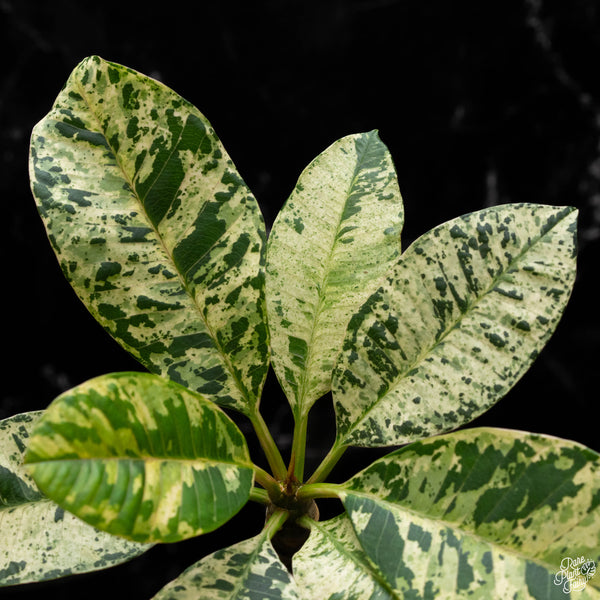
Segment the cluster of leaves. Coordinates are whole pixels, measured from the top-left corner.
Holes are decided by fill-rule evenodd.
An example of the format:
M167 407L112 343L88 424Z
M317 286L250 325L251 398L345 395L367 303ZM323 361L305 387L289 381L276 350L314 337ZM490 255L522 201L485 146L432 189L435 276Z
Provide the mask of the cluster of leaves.
M523 432L486 428L456 430L500 400L529 367L554 330L567 302L575 275L576 210L568 207L505 204L460 217L429 231L401 253L403 206L391 157L375 131L338 139L306 168L268 235L258 206L204 115L166 86L122 66L91 56L76 67L50 112L33 130L30 161L33 193L61 267L77 294L104 328L149 371L109 374L90 380L59 396L43 413L25 413L0 422L0 585L12 585L107 567L137 556L158 543L174 542L217 529L251 500L265 504L269 516L260 534L202 559L156 595L156 600L196 598L366 599L401 598L550 598L564 595L553 579L564 556L582 556L600 563L600 456L577 443ZM295 421L291 461L287 467L258 409L268 367L272 366L290 404ZM314 473L304 474L307 417L315 401L331 390L335 407L337 432L332 449ZM402 446L343 483L327 483L328 475L347 447ZM271 540L288 522L311 532L286 569ZM272 472L252 462L246 440L223 408L239 411L251 421ZM340 498L344 510L338 517L320 523L313 500L325 497ZM581 598L600 598L600 578L590 581Z

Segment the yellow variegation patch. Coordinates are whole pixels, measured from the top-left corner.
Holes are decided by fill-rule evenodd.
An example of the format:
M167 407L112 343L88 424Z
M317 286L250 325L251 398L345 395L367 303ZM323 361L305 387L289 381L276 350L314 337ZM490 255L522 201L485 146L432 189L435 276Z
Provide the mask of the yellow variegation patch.
M60 505L99 529L134 540L172 542L213 530L233 516L248 500L253 481L253 470L245 440L233 422L211 402L179 385L154 375L138 373L119 373L93 379L61 395L49 408L34 430L27 454L28 467L40 489Z

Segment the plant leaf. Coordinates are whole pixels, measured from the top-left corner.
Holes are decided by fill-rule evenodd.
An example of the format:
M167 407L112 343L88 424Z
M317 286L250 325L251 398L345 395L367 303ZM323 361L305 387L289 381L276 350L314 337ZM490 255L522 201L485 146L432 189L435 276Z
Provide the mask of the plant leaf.
M294 190L276 219L269 237L266 290L274 369L297 417L306 413L314 401L330 390L331 373L349 319L376 287L374 283L389 269L400 253L400 233L403 222L403 207L394 167L389 152L375 131L341 138L318 156L302 173Z
M567 302L575 276L576 210L569 208L526 204L499 206L462 216L433 229L410 246L382 284L351 320L333 382L339 444L363 446L397 445L453 429L475 418L502 397L526 371L552 334Z
M43 411L36 411L22 414L0 421L0 587L45 580L106 568L132 559L148 550L152 546L134 543L97 530L63 510L41 493L23 466L23 457L31 430Z
M294 577L302 593L303 600L391 600L400 598L391 588L365 554L357 538L349 517L345 513L327 521L311 523L311 533L306 543L294 556L293 561Z
M189 568L160 591L153 600L245 600L292 600L300 598L294 581L278 557L267 536L263 533L257 536L211 554Z
M481 428L452 433L414 443L377 461L344 484L341 497L362 547L393 589L402 597L471 598L562 598L561 561L583 557L597 566L600 561L600 456L582 445L552 437L502 429ZM600 598L600 578L591 578L586 583L587 598Z
M164 85L127 68L93 56L77 65L48 115L32 131L30 171L33 193L51 242L67 279L95 318L150 371L172 379L220 403L248 413L257 405L268 367L268 337L264 314L264 224L258 206L205 117L193 106Z
M93 379L61 395L51 404L33 432L25 461L39 488L62 507L99 529L137 541L173 542L214 530L236 514L248 500L253 481L253 471L244 437L233 422L213 403L177 384L154 375L142 373L117 373Z

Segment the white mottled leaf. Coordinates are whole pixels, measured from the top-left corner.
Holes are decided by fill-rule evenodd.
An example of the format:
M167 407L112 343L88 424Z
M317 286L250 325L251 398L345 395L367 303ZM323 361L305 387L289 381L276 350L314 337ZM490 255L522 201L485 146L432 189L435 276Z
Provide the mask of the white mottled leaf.
M292 578L278 557L265 533L211 554L189 568L160 591L152 600L299 600L301 597Z
M307 541L293 558L294 577L302 593L303 600L393 600L401 598L392 589L368 558L360 545L348 516L344 514L324 522L312 522L310 535Z
M600 455L582 445L552 437L507 430L481 428L452 433L413 443L377 461L344 484L341 496L362 549L398 596L450 599L510 598L516 600L544 600L565 598L564 587L560 580L563 560L582 558L590 565L600 565ZM600 599L600 577L593 576L585 581L585 588L577 598Z
M97 530L63 510L42 494L23 466L23 457L31 430L43 411L22 414L0 421L0 587L5 586L45 580L102 569L130 560L148 550L152 545L134 543Z
M294 190L276 219L268 239L266 293L272 349L273 366L297 418L307 413L314 401L330 390L331 373L349 319L375 288L375 283L391 266L400 253L400 234L403 222L403 207L394 167L389 152L375 131L342 138L321 153L302 173Z
M397 445L460 427L483 412L503 396L527 370L553 332L566 306L575 277L576 211L572 208L526 204L499 206L465 215L436 227L411 245L378 288L351 320L332 381L338 429L338 445L378 446Z
M222 404L249 414L256 409L268 368L268 340L264 304L264 223L256 200L245 185L207 119L197 109L166 86L135 71L94 56L83 60L73 71L49 114L32 130L30 172L33 195L64 274L92 314L118 342L152 372L170 378Z

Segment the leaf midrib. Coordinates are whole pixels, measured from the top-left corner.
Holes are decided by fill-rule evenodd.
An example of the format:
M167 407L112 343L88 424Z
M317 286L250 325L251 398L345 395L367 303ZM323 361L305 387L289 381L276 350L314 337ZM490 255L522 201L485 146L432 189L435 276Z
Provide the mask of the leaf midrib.
M54 463L72 463L79 462L83 463L96 461L103 462L141 462L145 464L152 463L167 462L171 462L184 465L208 467L231 466L244 469L254 470L254 465L250 462L239 462L235 460L231 460L199 457L195 458L145 456L134 457L127 456L95 456L91 457L70 457L33 460L24 464L32 467Z
M429 355L440 345L441 345L448 335L457 328L464 319L469 316L475 307L486 297L501 283L503 279L527 253L556 227L563 222L564 219L574 211L569 211L561 219L556 221L552 226L531 240L513 260L509 263L505 269L494 278L486 290L470 304L465 312L460 314L456 320L448 327L441 337L434 339L434 344L425 351L420 354L418 358L397 377L393 384L389 386L385 393L381 396L367 409L350 429L344 434L344 439L348 440L359 426L368 416L387 396L395 391L401 384L408 374L420 366ZM402 259L418 244L418 239L408 248Z

